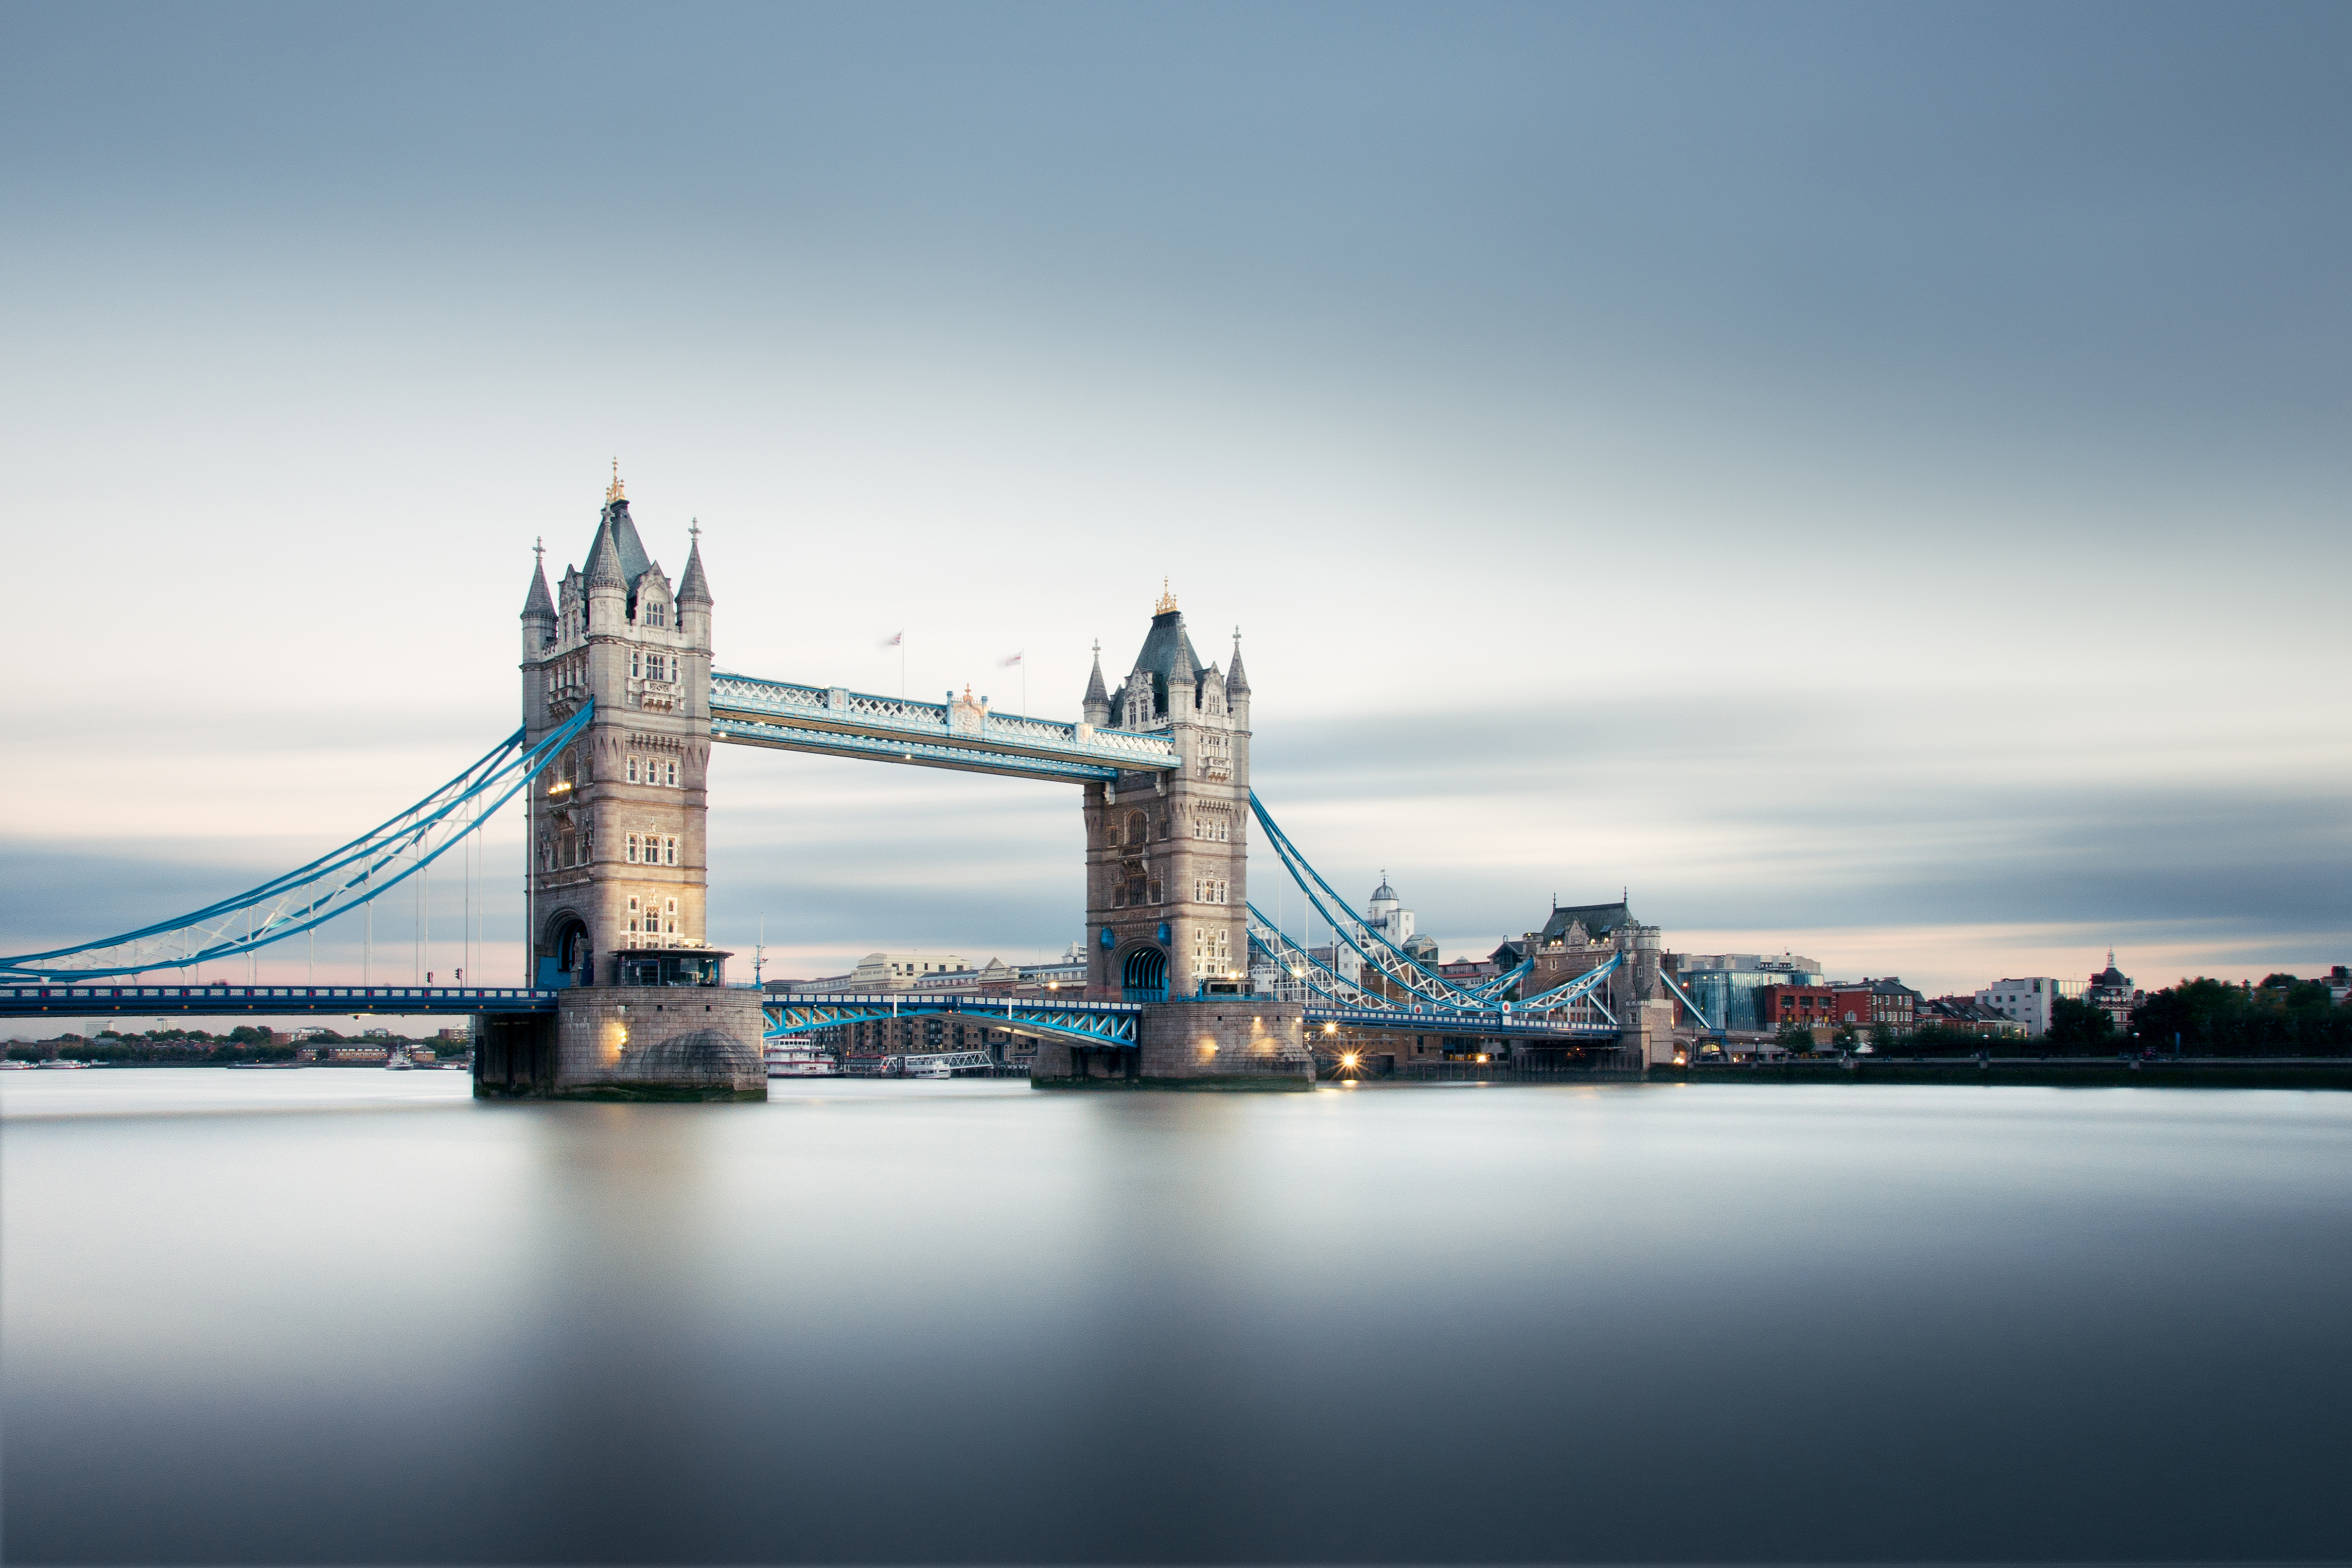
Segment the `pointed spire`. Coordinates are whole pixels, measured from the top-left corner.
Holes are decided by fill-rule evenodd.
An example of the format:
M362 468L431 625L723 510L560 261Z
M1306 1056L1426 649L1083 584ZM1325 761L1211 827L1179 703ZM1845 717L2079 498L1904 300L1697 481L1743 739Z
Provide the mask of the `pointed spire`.
M1226 688L1229 695L1247 695L1251 689L1246 675L1240 647L1241 631L1237 624L1234 632L1234 654L1226 680Z
M1097 638L1093 644L1093 667L1083 700L1084 705L1090 706L1097 704L1108 705L1109 700L1099 659L1100 644Z
M542 617L551 622L555 617L555 608L543 569L544 548L542 539L534 545L535 564L532 580L521 614L522 618Z
M688 560L676 595L677 600L680 604L698 603L709 606L713 601L699 554L699 529L698 519L689 528L691 542Z
M609 504L600 517L598 528L583 567L583 575L588 588L611 587L625 589L628 581L622 570L619 552L614 538L613 528L614 509Z

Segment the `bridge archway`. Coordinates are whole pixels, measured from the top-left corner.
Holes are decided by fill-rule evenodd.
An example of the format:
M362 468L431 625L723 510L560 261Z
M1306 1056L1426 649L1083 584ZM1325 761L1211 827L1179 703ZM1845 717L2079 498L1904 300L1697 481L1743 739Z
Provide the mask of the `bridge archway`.
M1162 1002L1168 998L1168 962L1165 951L1154 944L1133 947L1125 956L1121 965L1122 999L1130 1002Z
M554 975L580 977L571 983L587 984L592 958L590 928L583 918L576 913L566 909L551 915L547 924L545 944L540 962L542 969ZM543 974L539 983L547 984L551 976Z

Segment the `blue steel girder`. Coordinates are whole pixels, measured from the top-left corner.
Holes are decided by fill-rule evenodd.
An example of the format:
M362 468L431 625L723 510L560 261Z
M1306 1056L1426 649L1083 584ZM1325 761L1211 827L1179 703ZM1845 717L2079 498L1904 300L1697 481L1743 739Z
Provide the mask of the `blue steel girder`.
M1594 993L1601 982L1622 966L1624 956L1621 950L1595 968L1557 988L1517 1004L1518 1009L1524 1012L1548 1011L1580 1005L1591 1007L1609 1018L1613 1028L1615 1022L1613 1015Z
M1399 946L1353 909L1292 844L1253 790L1248 803L1268 843L1314 909L1322 915L1338 940L1346 942L1371 968L1412 995L1427 1000L1477 1004L1493 989L1493 981L1473 992L1442 977Z
M1386 1000L1380 994L1346 978L1273 924L1253 904L1245 904L1250 946L1255 954L1263 955L1279 972L1300 986L1340 1004L1380 1005Z
M1121 772L1167 772L1179 768L1181 759L1171 737L995 713L969 702L930 704L716 672L709 679L713 739L871 760L1076 782L1115 782Z
M68 983L192 966L235 957L306 932L373 901L425 869L527 787L589 723L594 710L591 701L533 745L520 728L454 779L361 837L263 884L182 916L124 934L44 952L0 957L0 976L11 980Z
M460 987L385 986L211 986L62 985L0 985L0 1017L79 1017L199 1014L215 1016L491 1014L500 1015L553 1013L559 993L552 989Z
M1721 1027L1710 1021L1704 1011L1673 977L1662 969L1659 977L1664 985L1697 1022L1701 1029L1718 1034L1725 1032Z
M1142 1009L1139 1004L1035 1000L982 995L882 994L851 995L788 995L771 997L766 1003L765 1037L772 1039L840 1026L917 1017L961 1016L982 1026L1048 1034L1091 1045L1129 1047L1138 1044L1137 1027Z
M1304 1012L1308 1024L1333 1022L1346 1028L1518 1038L1614 1039L1622 1032L1614 1021L1528 1016L1506 1009L1481 1011L1388 1008L1367 1009L1309 1003Z

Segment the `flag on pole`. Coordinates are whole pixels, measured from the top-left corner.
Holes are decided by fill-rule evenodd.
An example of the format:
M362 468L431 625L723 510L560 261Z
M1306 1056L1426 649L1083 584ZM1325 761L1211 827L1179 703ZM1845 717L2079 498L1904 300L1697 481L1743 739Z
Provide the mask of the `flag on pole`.
M1017 653L1001 661L1001 667L1011 667L1022 664L1024 658L1024 653Z
M903 643L904 632L902 631L883 641L879 645L884 648L901 646Z

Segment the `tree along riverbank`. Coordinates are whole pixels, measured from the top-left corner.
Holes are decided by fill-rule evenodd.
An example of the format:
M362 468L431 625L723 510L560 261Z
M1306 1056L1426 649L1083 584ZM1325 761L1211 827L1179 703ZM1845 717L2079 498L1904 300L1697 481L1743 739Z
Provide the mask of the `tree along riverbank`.
M1843 1059L1784 1059L1756 1065L1658 1066L1646 1074L1652 1082L1725 1083L1770 1082L2057 1086L2312 1089L2352 1090L2352 1059L2338 1057L2116 1058L1991 1056L1982 1060L1870 1056Z

